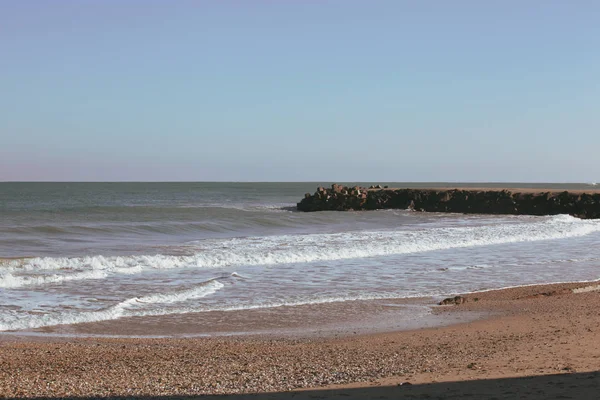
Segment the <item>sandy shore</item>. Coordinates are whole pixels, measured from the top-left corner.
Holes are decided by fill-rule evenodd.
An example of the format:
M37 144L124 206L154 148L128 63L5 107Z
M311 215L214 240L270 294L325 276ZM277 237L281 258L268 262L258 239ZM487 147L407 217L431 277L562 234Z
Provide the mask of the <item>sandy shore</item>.
M462 398L467 394L480 398L596 398L600 390L600 318L598 282L524 287L464 295L466 304L438 307L435 312L452 317L465 311L492 315L484 320L443 327L390 333L336 337L231 337L180 339L35 339L24 337L5 337L0 344L0 397L33 397L188 396L208 394L263 392L259 398L324 398L328 397L361 398ZM310 391L288 392L309 387Z

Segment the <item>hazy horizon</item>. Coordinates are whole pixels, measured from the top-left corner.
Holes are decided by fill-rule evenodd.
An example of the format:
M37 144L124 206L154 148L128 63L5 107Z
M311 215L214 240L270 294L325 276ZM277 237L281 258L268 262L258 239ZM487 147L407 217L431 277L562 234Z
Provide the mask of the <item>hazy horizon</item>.
M0 86L5 94L0 99L0 181L121 182L324 182L323 177L335 177L331 182L599 182L600 114L596 111L600 100L600 54L598 50L600 3L559 1L490 3L464 0L447 3L432 2L335 0L323 2L172 1L30 2L11 0L0 3Z
M86 181L50 180L30 181L8 180L0 181L0 183L22 183L26 184L45 183L79 183L83 184L94 183L105 183L109 184L128 183L157 184L182 183L220 183L225 184L229 183L236 184L259 184L296 183L300 184L304 183L317 184L367 184L371 185L395 183L408 184L492 184L496 185L501 184L516 184L539 185L547 184L558 185L564 184L567 185L585 185L596 186L597 182L556 181L547 181L543 182L531 181L385 181L379 180L357 181L331 180L323 179L325 180L303 181L213 181L209 180L199 181L180 181L176 180L166 181L154 181L132 180L110 181L94 180Z

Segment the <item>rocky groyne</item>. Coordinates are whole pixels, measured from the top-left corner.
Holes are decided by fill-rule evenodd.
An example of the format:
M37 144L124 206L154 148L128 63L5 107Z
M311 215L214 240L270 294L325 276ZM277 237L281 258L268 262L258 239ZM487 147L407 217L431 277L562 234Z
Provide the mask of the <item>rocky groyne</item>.
M338 211L353 210L400 209L410 209L418 211L489 214L541 215L567 214L584 219L600 219L600 191L552 191L521 189L406 189L374 187L367 188L355 186L351 187L333 184L331 188L319 187L314 194L307 193L297 205L298 210L308 212L334 210Z

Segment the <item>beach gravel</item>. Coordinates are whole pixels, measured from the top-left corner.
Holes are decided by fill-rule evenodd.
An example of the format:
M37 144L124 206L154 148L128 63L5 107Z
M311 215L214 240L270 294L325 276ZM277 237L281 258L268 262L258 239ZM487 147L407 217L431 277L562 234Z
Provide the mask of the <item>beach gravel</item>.
M495 317L459 325L412 331L338 337L226 337L175 339L33 339L24 337L4 338L0 343L0 395L6 397L124 396L162 396L287 391L302 388L328 387L358 383L362 385L412 383L593 371L600 369L600 314L597 308L600 292L592 291L579 294L541 287L479 294L476 302L470 294L465 304L441 307L439 312L451 314L463 310L496 312Z

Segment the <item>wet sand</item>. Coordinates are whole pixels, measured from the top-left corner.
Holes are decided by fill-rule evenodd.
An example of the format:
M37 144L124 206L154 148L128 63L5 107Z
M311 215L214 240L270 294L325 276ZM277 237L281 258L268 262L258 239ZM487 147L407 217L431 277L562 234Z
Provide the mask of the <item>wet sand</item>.
M597 282L523 287L465 295L466 304L438 307L435 312L442 317L452 318L462 313L481 313L486 319L447 326L406 331L363 335L346 334L337 336L246 336L176 339L80 339L40 338L5 336L0 344L0 395L6 397L41 397L190 396L206 394L262 393L257 398L283 399L288 398L462 398L469 394L474 398L596 398L600 388L600 347L600 295ZM589 288L577 293L572 292L577 288Z
M432 312L432 305L436 303L436 298L362 300L293 306L287 306L230 311L216 311L156 316L132 317L80 324L51 326L34 329L26 332L33 335L45 334L57 336L88 336L177 337L227 336L240 335L282 337L331 337L346 335L376 333L433 327L453 324L475 320L481 317L481 312L467 312L444 315Z

